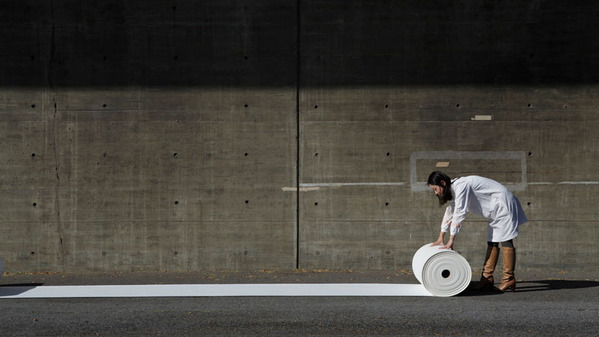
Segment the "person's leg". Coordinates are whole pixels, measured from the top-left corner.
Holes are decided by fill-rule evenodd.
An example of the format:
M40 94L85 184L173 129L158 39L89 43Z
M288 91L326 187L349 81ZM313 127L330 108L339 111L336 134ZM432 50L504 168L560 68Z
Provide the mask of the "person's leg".
M513 241L514 240L510 240L502 242L501 241L501 246L504 247L509 247L514 248Z
M503 275L501 283L499 287L500 291L504 291L508 289L515 291L516 280L514 274L515 269L516 255L515 248L513 245L513 240L509 240L501 243L502 248L503 262Z
M481 278L479 284L476 288L479 289L493 289L494 279L493 274L498 260L499 252L499 243L489 241L487 246L487 250L483 267L482 272Z

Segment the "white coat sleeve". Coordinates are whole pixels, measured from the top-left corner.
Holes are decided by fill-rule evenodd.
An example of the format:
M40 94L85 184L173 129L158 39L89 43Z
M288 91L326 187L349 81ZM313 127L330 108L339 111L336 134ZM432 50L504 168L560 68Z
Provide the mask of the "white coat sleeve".
M441 232L443 232L445 233L449 231L450 226L453 215L453 209L451 205L447 207L441 224Z
M462 224L465 218L469 203L470 198L474 197L472 189L467 186L462 186L454 191L455 192L454 209L452 218L452 222L450 228L450 235L456 235L460 231Z

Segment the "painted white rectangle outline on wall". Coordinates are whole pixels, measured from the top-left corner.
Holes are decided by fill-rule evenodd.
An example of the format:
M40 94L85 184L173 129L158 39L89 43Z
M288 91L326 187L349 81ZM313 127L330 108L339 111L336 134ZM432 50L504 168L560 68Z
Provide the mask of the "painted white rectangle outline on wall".
M512 191L521 191L525 190L527 185L526 160L525 152L519 151L482 151L474 152L452 151L420 151L411 153L410 164L410 183L412 191L428 191L429 189L427 182L421 182L417 181L417 160L443 160L466 159L495 160L519 160L521 171L521 182L500 182Z

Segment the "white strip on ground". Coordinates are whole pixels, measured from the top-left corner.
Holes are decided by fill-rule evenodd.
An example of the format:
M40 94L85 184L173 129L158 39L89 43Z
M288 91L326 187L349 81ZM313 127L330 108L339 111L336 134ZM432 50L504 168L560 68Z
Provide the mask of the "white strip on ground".
M0 299L21 298L76 298L155 297L249 297L255 296L259 297L276 296L432 296L422 284L381 284L347 283L345 284L193 284L161 285L110 285L66 286L0 286Z

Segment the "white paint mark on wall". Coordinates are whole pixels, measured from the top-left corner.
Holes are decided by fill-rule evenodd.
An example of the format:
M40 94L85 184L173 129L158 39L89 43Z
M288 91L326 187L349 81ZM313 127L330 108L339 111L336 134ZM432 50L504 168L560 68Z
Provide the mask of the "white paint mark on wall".
M357 182L355 183L304 183L300 184L300 187L334 187L355 186L401 186L405 184L404 182Z
M488 121L493 120L493 116L491 115L475 115L475 116L471 118L471 120L476 121Z
M528 185L555 185L553 184L562 185L599 185L599 181L563 181L561 182L555 182L557 183L549 182L529 182Z
M295 187L283 187L282 190L286 192L295 192L299 190L299 192L315 191L320 189L320 187L302 187L300 186L299 188Z
M599 182L597 181L562 181L564 182L559 182L558 184L577 185L599 185Z
M316 191L322 188L331 188L359 186L402 186L406 184L405 182L357 182L355 183L301 183L299 187L300 192ZM282 190L288 192L294 192L298 190L298 188L294 187L283 187Z
M300 184L299 191L302 192L317 191L323 188L329 188L353 186L403 186L408 183L402 182L372 183L365 183L310 183ZM560 182L529 182L525 184L535 186L538 185L585 185L589 186L594 185L599 185L599 181L564 181ZM509 188L515 191L520 189L522 184L515 184L503 183ZM298 191L298 187L283 187L282 190L286 192L294 192ZM428 191L428 189L424 189L422 190ZM442 167L441 165L436 167Z

